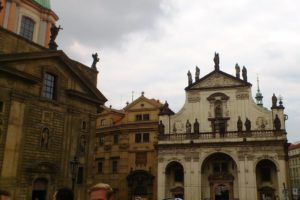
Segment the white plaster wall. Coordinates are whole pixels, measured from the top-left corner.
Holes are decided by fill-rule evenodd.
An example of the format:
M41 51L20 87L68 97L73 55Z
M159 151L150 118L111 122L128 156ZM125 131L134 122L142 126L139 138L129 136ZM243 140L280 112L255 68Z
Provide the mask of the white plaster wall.
M278 114L282 124L282 128L284 128L284 115L283 110L279 109L275 109L272 111L266 108L258 106L254 101L251 94L251 90L252 89L248 88L244 91L247 91L249 98L241 100L236 98L236 95L239 89L231 88L233 89L218 90L218 92L221 92L230 97L228 101L223 105L223 117L229 117L227 131L237 131L237 125L236 125L239 115L244 124L246 117L251 121L251 130L261 130L257 123L259 123L259 119L264 119L265 123L265 130L269 130L273 129L273 122L275 114ZM210 91L188 92L186 94L186 99L185 103L180 111L171 117L170 121L171 129L171 134L173 131L174 122L176 125L177 133L185 133L186 131L185 125L187 120L192 124L192 133L193 131L193 124L197 118L200 125L200 132L212 132L211 124L208 120L209 117L214 117L214 108L207 99L211 95L217 92L215 89ZM160 119L164 123L165 127L165 133L169 133L169 121L167 116L161 116ZM193 103L188 102L188 95L198 96L201 101ZM243 130L245 130L244 125L243 126Z

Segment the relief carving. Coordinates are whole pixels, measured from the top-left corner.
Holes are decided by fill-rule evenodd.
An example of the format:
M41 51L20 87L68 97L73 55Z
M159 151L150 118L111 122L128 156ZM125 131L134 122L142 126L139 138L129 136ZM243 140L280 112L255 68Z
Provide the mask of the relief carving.
M208 78L200 84L199 84L192 88L202 88L213 87L217 87L222 86L220 87L229 86L235 86L240 85L240 83L236 81L222 75L218 74L215 74Z
M256 121L257 129L260 130L265 130L268 124L268 121L263 117L257 117Z

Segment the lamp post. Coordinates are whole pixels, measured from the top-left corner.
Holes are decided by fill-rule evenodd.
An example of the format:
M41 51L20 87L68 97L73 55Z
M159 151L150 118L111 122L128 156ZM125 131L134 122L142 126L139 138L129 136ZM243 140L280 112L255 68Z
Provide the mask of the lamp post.
M75 182L77 178L78 168L80 163L77 158L78 157L74 156L74 159L70 161L71 172L72 178L72 190L74 193Z

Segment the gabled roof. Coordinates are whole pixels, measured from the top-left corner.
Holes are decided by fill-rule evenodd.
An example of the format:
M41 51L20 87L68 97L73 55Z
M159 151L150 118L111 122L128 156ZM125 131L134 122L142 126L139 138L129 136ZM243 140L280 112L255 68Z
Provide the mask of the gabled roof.
M215 70L211 72L197 81L186 87L185 90L194 90L201 89L218 88L237 87L245 86L247 87L251 87L252 85L252 84L243 80L226 73L220 70ZM210 86L205 86L198 88L196 87L207 81L211 81L208 79L212 79L217 76L223 78L223 80L228 80L228 82L232 82L232 85L223 83L217 84L213 82L212 82Z
M155 107L159 107L157 108L161 107L162 104L157 100L153 99L150 99L146 98L142 93L142 95L131 103L127 105L127 106L123 108L125 111L128 110L135 105L141 101L143 101L147 102Z
M47 50L49 51L30 52L26 53L18 53L0 54L0 68L1 66L2 68L1 63L6 62L17 61L30 60L39 59L56 58L61 60L68 68L74 76L78 78L82 84L88 88L92 94L94 94L96 98L102 102L106 102L107 100L103 94L92 84L90 80L81 73L78 66L78 63L72 60L62 51L61 50L57 51L53 51Z

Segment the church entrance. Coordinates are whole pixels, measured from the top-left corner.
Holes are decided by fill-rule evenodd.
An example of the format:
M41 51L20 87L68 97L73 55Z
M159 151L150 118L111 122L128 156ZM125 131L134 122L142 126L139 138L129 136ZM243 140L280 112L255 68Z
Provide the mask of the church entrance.
M44 178L39 178L35 180L33 184L32 199L33 200L46 200L47 198L47 194L48 180Z
M204 198L208 198L212 200L231 200L235 199L235 193L236 193L237 198L238 196L237 192L235 192L235 188L238 184L237 173L237 166L235 162L232 157L224 153L219 153L219 152L211 155L206 158L203 163L202 168L202 184L207 186L203 188L202 197Z

